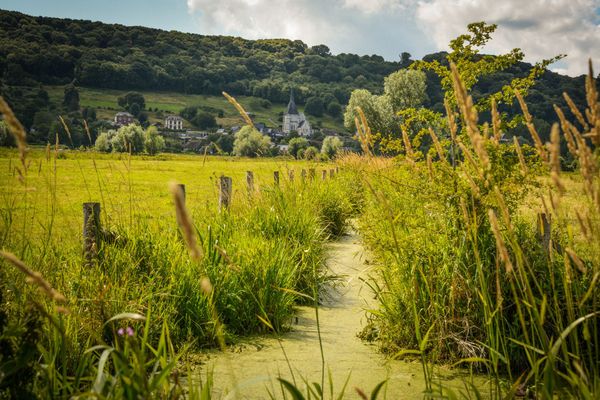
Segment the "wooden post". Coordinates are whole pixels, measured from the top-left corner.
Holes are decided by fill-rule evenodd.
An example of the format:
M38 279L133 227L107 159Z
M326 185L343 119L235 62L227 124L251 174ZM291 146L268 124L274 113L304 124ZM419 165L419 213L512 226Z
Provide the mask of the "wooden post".
M294 170L289 170L288 173L288 177L290 182L293 183L295 178L295 174Z
M279 186L280 179L279 178L279 171L274 171L273 175L274 179L274 184L275 186Z
M87 203L83 203L83 245L84 257L87 264L90 264L97 255L98 251L100 236L100 203L96 202L89 202Z
M327 177L327 170L323 169L325 170L322 170L322 180L325 181Z
M219 211L222 211L224 209L229 209L231 201L232 189L232 177L222 176L220 178L219 202Z
M301 177L303 184L306 180L306 178L307 174L305 169L302 169L301 172Z
M335 171L336 174L339 173L339 168L340 167L336 166Z
M246 172L247 190L249 195L253 195L254 191L254 175L252 171L248 171Z
M309 169L309 178L310 180L314 180L316 175L316 172L314 168L310 168L312 169Z
M551 219L544 213L538 213L537 218L537 236L547 253L550 249L551 231Z
M330 178L333 178L335 174L335 173L334 169L330 169L329 172Z

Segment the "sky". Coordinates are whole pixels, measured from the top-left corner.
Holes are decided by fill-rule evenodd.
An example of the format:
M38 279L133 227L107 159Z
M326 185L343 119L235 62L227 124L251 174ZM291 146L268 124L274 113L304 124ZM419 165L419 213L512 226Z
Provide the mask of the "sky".
M562 54L568 56L551 67L555 71L573 76L587 72L587 60L591 57L596 65L600 66L600 0L101 0L0 0L0 8L19 11L27 14L92 20L127 25L138 25L193 33L231 35L252 39L263 38L279 38L300 39L310 45L325 44L335 53L379 54L388 60L398 60L401 52L409 52L416 60L429 53L448 49L449 40L465 32L467 23L481 21L498 24L498 28L483 52L499 55L519 46L525 53L525 61L532 62Z

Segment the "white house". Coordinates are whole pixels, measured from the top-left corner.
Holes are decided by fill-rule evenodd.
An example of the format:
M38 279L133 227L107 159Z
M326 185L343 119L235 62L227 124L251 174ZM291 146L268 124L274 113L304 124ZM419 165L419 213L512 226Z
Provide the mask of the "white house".
M119 112L115 114L114 121L114 125L118 127L125 126L134 123L134 116L127 112Z
M165 128L168 130L183 130L183 118L179 116L174 115L170 115L165 118Z
M293 90L290 90L290 100L286 111L283 118L283 132L288 135L290 132L295 131L301 136L306 137L312 136L313 131L312 130L309 123L304 114L299 112L296 106L294 99Z

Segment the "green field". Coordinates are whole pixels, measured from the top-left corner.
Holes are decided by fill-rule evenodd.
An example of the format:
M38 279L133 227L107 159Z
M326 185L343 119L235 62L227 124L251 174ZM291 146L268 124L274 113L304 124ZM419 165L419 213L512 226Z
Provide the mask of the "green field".
M102 202L103 214L110 223L128 222L132 220L172 220L174 212L168 186L169 182L176 181L186 185L187 204L193 211L199 208L217 209L218 179L222 174L233 178L234 203L246 199L246 171L253 171L257 188L273 186L273 171L280 171L282 184L288 184L288 172L293 170L298 181L302 169L316 168L319 172L332 165L285 159L242 159L234 157L164 155L153 157L118 154L84 153L59 149L57 163L47 161L44 151L38 150L29 153L30 171L25 185L15 185L15 168L18 164L17 152L0 148L0 169L2 173L0 192L6 197L14 196L16 204L27 204L35 219L31 221L33 227L44 226L54 212L61 217L56 220L54 235L66 235L75 240L80 233L82 202Z
M184 94L178 93L141 91L146 101L146 109L158 109L165 115L171 113L176 114L184 108L190 106L205 106L223 110L224 118L217 118L217 123L225 127L244 124L238 113L224 97L218 96ZM92 107L97 109L98 119L112 119L115 113L122 110L117 103L117 98L124 95L127 91L88 88L80 87L79 90L81 107ZM288 104L274 104L268 109L255 105L261 98L241 96L236 98L247 111L255 114L255 121L264 123L269 127L274 128L281 125L279 114L284 112ZM321 117L307 116L312 126L331 129L341 132L346 132L341 117L337 119L325 115ZM45 86L51 101L56 104L61 104L63 97L64 86ZM151 122L164 120L155 112L148 112ZM299 106L299 110L303 112L303 106ZM188 121L186 127L191 127Z

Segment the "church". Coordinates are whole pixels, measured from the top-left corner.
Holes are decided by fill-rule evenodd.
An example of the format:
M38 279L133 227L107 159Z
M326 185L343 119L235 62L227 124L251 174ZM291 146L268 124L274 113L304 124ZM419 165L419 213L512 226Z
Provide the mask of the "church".
M283 119L283 131L286 135L293 131L297 132L299 136L306 137L312 136L312 130L309 122L303 113L299 112L295 103L293 89L290 89L290 99L285 113Z

